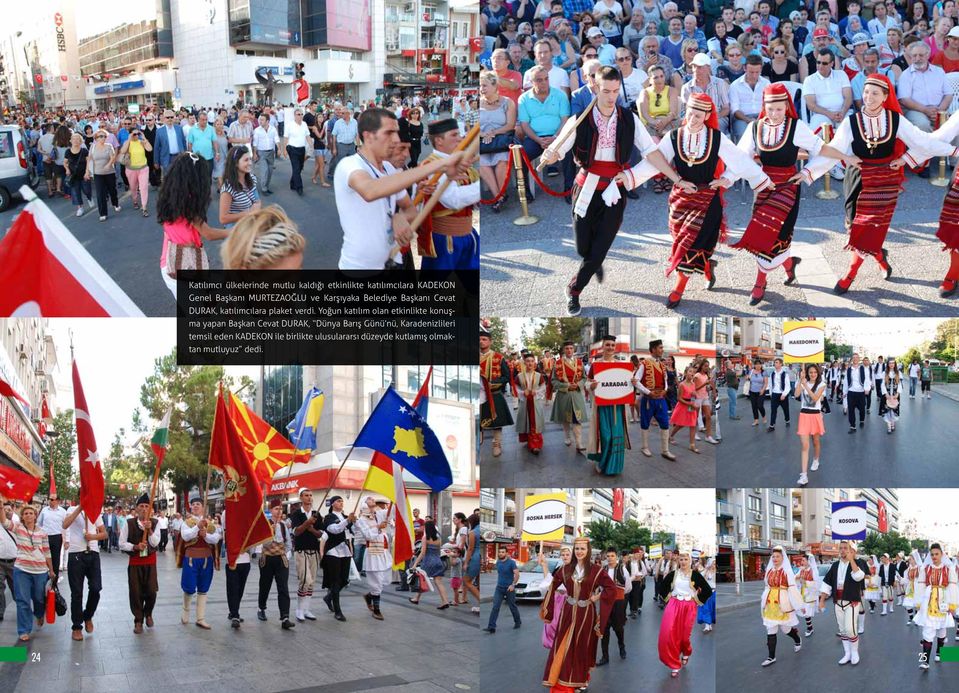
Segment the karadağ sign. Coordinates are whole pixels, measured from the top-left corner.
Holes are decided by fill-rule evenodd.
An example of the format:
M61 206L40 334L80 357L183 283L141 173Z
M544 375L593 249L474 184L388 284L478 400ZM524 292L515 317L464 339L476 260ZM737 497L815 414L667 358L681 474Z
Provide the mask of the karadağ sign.
M866 501L841 501L832 503L831 531L833 541L850 540L862 540L866 539L867 521Z
M631 364L624 362L608 362L596 361L591 364L592 377L598 383L594 393L597 405L632 404L635 400L635 391L632 382L633 373Z

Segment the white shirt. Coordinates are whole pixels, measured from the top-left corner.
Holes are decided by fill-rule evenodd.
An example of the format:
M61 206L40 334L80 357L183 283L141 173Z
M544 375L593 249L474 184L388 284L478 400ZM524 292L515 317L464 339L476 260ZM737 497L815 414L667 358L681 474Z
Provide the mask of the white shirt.
M633 103L637 101L646 81L649 78L646 72L638 68L634 68L630 75L622 78L622 82L623 94L627 103Z
M840 560L837 569L837 581L836 579L837 588L844 585L846 573L850 566L849 562ZM861 581L865 576L865 574L856 563L851 575L855 581ZM823 581L820 588L821 593L827 596L831 595L832 591L832 587Z
M120 550L130 552L135 550L135 545L129 541L129 534L128 527L134 522L139 523L138 519L134 517L129 517L125 523L123 523L118 540L118 545ZM154 547L158 546L160 539L160 531L158 523L155 522L155 517L152 530L147 538L149 545ZM146 556L148 553L145 548L139 555ZM207 540L211 537L208 533Z
M440 197L440 203L447 209L459 210L471 205L475 205L479 203L480 197L480 183L478 179L475 183L464 185L455 182L448 186ZM440 158L448 158L449 154L434 150L434 154ZM446 179L445 173L440 179L438 186L442 184Z
M309 135L309 129L306 124L302 120L298 123L294 120L285 124L285 130L284 135L288 141L288 145L294 147L307 147L307 143Z
M919 364L914 363L909 366L909 377L912 378L914 377L917 378L919 377L921 372L921 368Z
M250 563L251 559L249 550L240 553L236 560L236 564ZM225 537L227 522L227 513L225 509L221 516L222 528L225 539Z
M880 363L878 362L872 366L873 378L875 380L881 380L884 376L885 371L886 367L885 363Z
M69 543L68 553L80 553L87 550L99 552L99 542L96 540L86 541L84 537L84 533L96 534L104 529L102 520L99 516L95 525L87 520L85 513L81 511L72 524L66 530Z
M159 516L157 519L158 521L158 525L161 530L168 529L169 525L169 521L167 517L163 516Z
M848 387L847 392L870 392L873 386L873 379L870 373L870 367L866 367L861 363L854 366L851 363L846 373L845 382ZM864 376L860 379L860 368L862 368Z
M734 114L739 110L746 116L757 117L762 107L762 92L770 83L767 78L760 76L754 88L746 82L745 75L732 82L729 89L730 113Z
M12 531L9 531L2 527L0 527L0 559L7 560L12 560L17 558L18 553L16 544L12 536Z
M569 90L570 86L568 72L557 66L553 66L548 72L549 86L555 88ZM523 90L530 89L532 86L530 69L526 71L523 80Z
M785 368L778 371L774 370L767 379L767 389L774 394L781 394L790 392L791 380L791 374Z
M328 536L334 534L341 534L347 531L348 519L344 514L335 512L332 513L340 520L338 522L331 525L325 529L324 534ZM327 555L343 558L353 556L348 543L344 541L326 552Z
M624 585L624 594L629 594L632 588L629 571L624 567L624 574L626 578L626 581ZM615 577L616 569L614 568L607 567L607 573L612 581L618 585Z
M254 130L252 143L255 149L262 151L273 151L279 144L279 138L277 130L271 126L266 129L259 127Z
M356 119L351 117L348 122L342 118L337 120L333 127L332 134L338 144L354 144L358 134L358 128Z
M392 217L397 201L407 196L406 191L367 203L349 184L349 178L355 171L363 171L376 178L395 173L396 169L388 162L384 161L381 170L377 170L357 154L342 158L334 174L334 195L344 236L338 268L342 270L372 269L381 270L390 258L390 251L393 245Z
M40 512L38 520L38 525L49 535L61 535L63 531L63 522L67 515L67 511L61 506L55 509L50 506L46 506Z
M807 77L803 83L802 90L803 96L814 95L816 105L827 110L836 111L842 108L844 101L842 90L846 88L851 89L851 84L845 71L833 69L828 77L823 77L818 70Z

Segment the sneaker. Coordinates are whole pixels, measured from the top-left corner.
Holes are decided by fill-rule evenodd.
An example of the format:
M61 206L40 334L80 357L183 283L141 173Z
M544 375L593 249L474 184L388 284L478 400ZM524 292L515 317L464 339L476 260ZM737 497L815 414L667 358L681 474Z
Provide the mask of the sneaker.
M774 426L768 426L767 428L767 432L772 432L775 430Z
M120 212L122 208L118 205L116 206L114 206L114 211L118 213Z
M267 617L264 610L258 610L257 613L257 618L261 621L267 621Z
M802 645L801 642L798 644L794 644L794 652L798 653L802 649Z
M237 629L239 629L241 625L240 622L239 618L232 618L231 620L231 624L232 628Z
M707 436L705 439L706 442L716 445L720 441L716 440L713 436Z
M815 459L814 458L810 467L810 471L817 471L819 468L819 460L820 459L816 458Z
M808 484L808 478L806 473L801 473L797 482L798 486L804 486Z
M95 208L96 207L96 203L92 200L88 200L87 203L88 206L91 210Z
M835 180L840 181L844 180L845 172L841 165L842 164L836 164L830 172L831 177Z
M805 637L810 637L814 632L814 630L810 628L805 631Z
M82 217L84 213L84 211L82 207L78 207L75 214L76 217Z
M927 670L929 667L928 658L925 652L924 652L919 655L919 668L922 670Z
M282 620L281 625L282 629L287 630L294 628L295 624L288 619L290 618L286 618Z
M579 315L581 311L581 307L578 295L574 294L567 290L568 301L567 302L567 314L570 316L575 316Z
M99 216L99 221L101 222L105 222L107 219L108 218L104 215L105 216ZM108 549L108 553L110 552Z
M776 662L776 658L772 658L768 657L762 662L761 667L766 667Z

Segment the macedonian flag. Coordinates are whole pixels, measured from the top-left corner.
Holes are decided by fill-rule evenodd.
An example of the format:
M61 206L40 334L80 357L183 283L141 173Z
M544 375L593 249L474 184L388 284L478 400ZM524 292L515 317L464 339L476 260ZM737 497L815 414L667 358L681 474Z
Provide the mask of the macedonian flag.
M288 465L292 462L308 462L310 458L309 451L300 451L294 454L294 446L289 440L252 411L234 394L230 392L228 413L239 435L240 440L250 459L251 466L257 478L263 482L269 482L277 470Z

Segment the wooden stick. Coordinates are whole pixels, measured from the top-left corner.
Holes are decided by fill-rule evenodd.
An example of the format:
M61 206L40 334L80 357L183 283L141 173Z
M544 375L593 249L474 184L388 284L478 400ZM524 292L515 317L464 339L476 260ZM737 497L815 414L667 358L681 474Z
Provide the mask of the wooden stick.
M442 195L450 184L453 182L448 176L440 186L436 189L411 223L411 228L414 233L428 216L439 201ZM472 156L474 152L466 152L465 156ZM476 147L478 150L478 142Z
M470 129L454 150L454 152L459 151L463 151L473 143L479 136L479 123ZM424 185L428 187L436 185L443 173L442 169L433 174ZM425 197L420 188L413 200L413 205L416 206L422 203Z
M547 149L556 152L570 136L575 132L579 125L591 111L597 101L597 96L594 95L592 100L583 112L577 118L574 122L572 128L567 129L561 138L548 146ZM536 167L537 172L547 165L541 156L539 162Z

